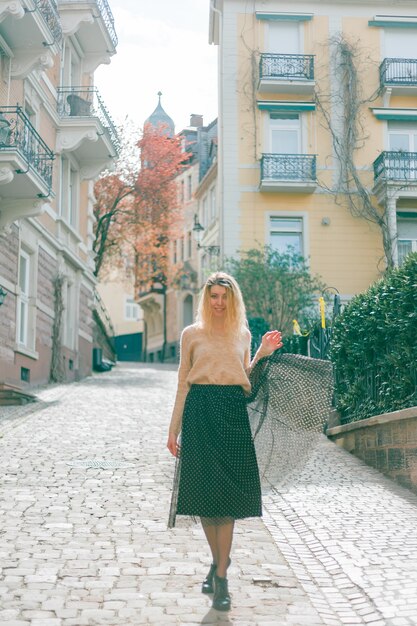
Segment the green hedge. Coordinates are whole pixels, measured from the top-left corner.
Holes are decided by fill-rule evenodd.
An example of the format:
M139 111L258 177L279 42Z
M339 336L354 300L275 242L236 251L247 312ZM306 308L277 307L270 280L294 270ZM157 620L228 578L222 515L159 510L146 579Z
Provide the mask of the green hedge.
M343 423L364 419L374 415L417 405L417 252L409 255L401 267L391 271L382 279L373 285L364 293L354 297L334 323L330 357L334 364L336 384L335 390L336 408L341 412Z

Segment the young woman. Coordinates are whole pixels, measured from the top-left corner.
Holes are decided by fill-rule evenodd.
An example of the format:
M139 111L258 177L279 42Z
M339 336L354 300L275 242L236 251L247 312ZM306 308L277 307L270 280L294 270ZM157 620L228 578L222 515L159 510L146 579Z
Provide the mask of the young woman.
M176 473L171 507L170 526L174 526L176 515L186 515L200 518L212 555L212 564L202 587L203 593L214 593L213 607L218 610L229 610L231 605L226 575L229 564L235 519L262 516L261 491L258 468L247 412L246 397L251 388L249 377L251 369L259 359L270 355L282 345L280 331L270 331L263 336L261 344L252 362L250 358L251 337L248 329L244 305L240 289L234 278L223 272L217 272L208 278L200 299L196 323L185 328L181 337L177 393L170 426L167 447L177 459Z

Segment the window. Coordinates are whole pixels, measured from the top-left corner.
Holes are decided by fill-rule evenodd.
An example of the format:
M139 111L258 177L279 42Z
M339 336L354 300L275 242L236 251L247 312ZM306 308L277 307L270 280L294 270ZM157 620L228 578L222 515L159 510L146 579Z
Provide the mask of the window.
M60 193L60 214L72 227L76 228L78 220L79 188L79 180L78 173L71 164L70 160L65 157L61 157Z
M270 146L270 152L276 154L299 154L301 151L301 137L300 118L298 114L294 113L279 114L275 113L270 113L270 136L269 140Z
M180 257L181 261L184 261L185 255L185 246L184 237L181 237L180 242Z
M392 151L417 152L417 123L392 122L388 122L389 149Z
M385 58L397 58L406 59L413 55L409 54L411 50L415 49L417 38L414 29L410 29L404 28L400 29L396 28L386 28L384 31L384 36Z
M176 264L178 260L177 249L177 240L176 240L172 242L173 250L173 263Z
M389 150L401 153L417 153L417 123L388 122L388 130ZM417 155L409 154L400 154L394 159L390 158L390 175L398 179L405 179L416 178L417 174L417 158L412 158Z
M185 185L184 180L181 180L180 183L180 199L181 203L184 203L185 199Z
M68 87L72 86L74 87L80 85L80 59L71 43L67 41L66 46L65 44L63 59L64 59L61 71L61 85Z
M282 254L285 253L294 252L304 256L303 241L303 218L299 217L282 217L270 216L270 244L272 248Z
M134 301L133 297L127 296L125 302L125 320L130 321L136 321L140 319L140 314L139 305Z
M78 192L79 188L78 181L78 174L71 166L70 168L69 179L70 183L69 187L68 208L68 221L71 226L75 227L77 226L77 222Z
M192 198L192 177L190 174L187 178L187 200L191 200Z
M202 207L202 224L206 229L208 225L208 199L206 195L203 200Z
M417 213L410 213L409 214L403 213L397 217L398 248L398 261L400 265L403 263L407 255L412 252L417 252Z
M213 187L210 191L210 218L212 222L215 219L216 215L216 199L215 188Z
M187 255L189 259L192 255L192 231L188 231L187 238Z
M18 303L18 335L17 340L20 345L27 347L29 347L29 312L30 282L31 259L29 254L23 250L21 250L19 260L19 287L20 291Z
M300 35L299 37L300 28L299 23L294 22L276 21L277 22L270 21L268 24L268 48L269 53L296 54L300 53Z

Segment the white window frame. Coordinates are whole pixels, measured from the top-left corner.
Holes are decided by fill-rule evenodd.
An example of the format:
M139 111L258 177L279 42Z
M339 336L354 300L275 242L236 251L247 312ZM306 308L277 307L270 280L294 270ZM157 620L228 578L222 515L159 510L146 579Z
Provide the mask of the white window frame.
M73 229L78 230L79 226L80 189L80 180L79 171L73 159L66 155L62 155L60 161L60 188L59 192L60 204L60 217L64 219Z
M193 189L193 185L192 176L190 173L187 177L187 200L190 201L192 200Z
M266 213L265 234L265 240L267 245L271 245L271 218L292 219L302 219L302 247L303 245L302 255L309 266L309 256L310 252L309 247L309 217L307 212L293 211L295 212L287 211L272 211Z
M64 46L61 65L61 71L60 84L65 87L76 87L81 85L81 76L82 72L80 55L76 52L75 48L69 39L67 39ZM76 67L76 72L72 71Z
M295 26L294 22L289 21L285 24L291 24L291 27L297 28L298 34L298 50L297 54L303 54L304 48L304 26L302 22L298 21ZM267 20L266 25L265 34L266 52L272 54L286 54L282 51L271 50L270 33L271 27L273 24L273 22L268 22Z
M216 219L217 215L216 196L216 187L212 186L209 191L210 203L210 221L212 222Z
M191 230L187 232L187 257L189 260L192 256L192 232Z
M29 349L33 347L30 341L30 307L31 285L31 276L33 260L32 255L22 248L19 254L19 272L18 279L19 293L17 311L17 335L16 339L17 345ZM21 285L21 281L22 257L25 261L26 267L25 283L23 287Z
M202 225L206 230L208 226L208 194L207 194L202 198L201 209L201 216L200 221Z
M412 126L406 122L402 123L397 121L398 127L396 128L390 128L389 122L387 122L387 142L388 150L391 151L390 140L391 135L407 135L412 139L413 147L409 146L408 152L417 152L417 122Z
M397 249L399 246L400 242L411 242L411 249L409 253L417 252L417 239L411 238L403 238L398 235L397 238ZM398 222L403 220L407 220L407 217L404 215L397 215L397 233L398 231ZM413 215L408 219L413 219L417 223L417 217L415 211L410 211L410 216ZM399 258L399 264L401 265L405 260Z
M75 276L67 276L64 282L63 297L64 304L63 327L63 343L69 350L76 351L77 349L78 325L77 325L79 306L79 284L75 278Z
M288 112L289 115L297 115L297 124L294 123L294 130L297 125L298 137L298 148L299 152L294 154L304 154L305 152L306 123L305 116L301 113ZM271 119L271 114L274 116L274 112L268 111L265 116L265 144L267 148L266 152L273 153L272 148L272 132L274 127L279 130L279 117L275 119ZM283 120L285 117L285 112L280 113L276 112L275 115L282 115ZM288 130L289 127L282 126L282 130ZM275 154L284 154L280 152ZM295 118L293 121L296 122Z
M134 322L140 320L140 308L138 304L134 300L133 295L126 295L125 298L124 317L125 321L129 321Z

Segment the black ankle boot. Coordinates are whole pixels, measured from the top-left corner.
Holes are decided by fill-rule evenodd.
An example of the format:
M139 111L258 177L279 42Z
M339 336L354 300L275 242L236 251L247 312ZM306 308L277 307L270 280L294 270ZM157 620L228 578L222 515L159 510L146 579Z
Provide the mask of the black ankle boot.
M228 583L227 578L218 577L215 573L214 578L214 595L212 607L217 610L222 611L226 611L230 610L231 606L231 601L228 589Z
M217 566L215 563L212 563L206 578L204 580L202 584L202 593L209 594L214 593L214 588L213 581ZM229 556L228 563L228 567L230 566L231 562L231 560Z
M214 562L211 565L208 573L202 584L202 593L208 594L213 593L214 589L213 584L213 580L214 576L217 566Z

